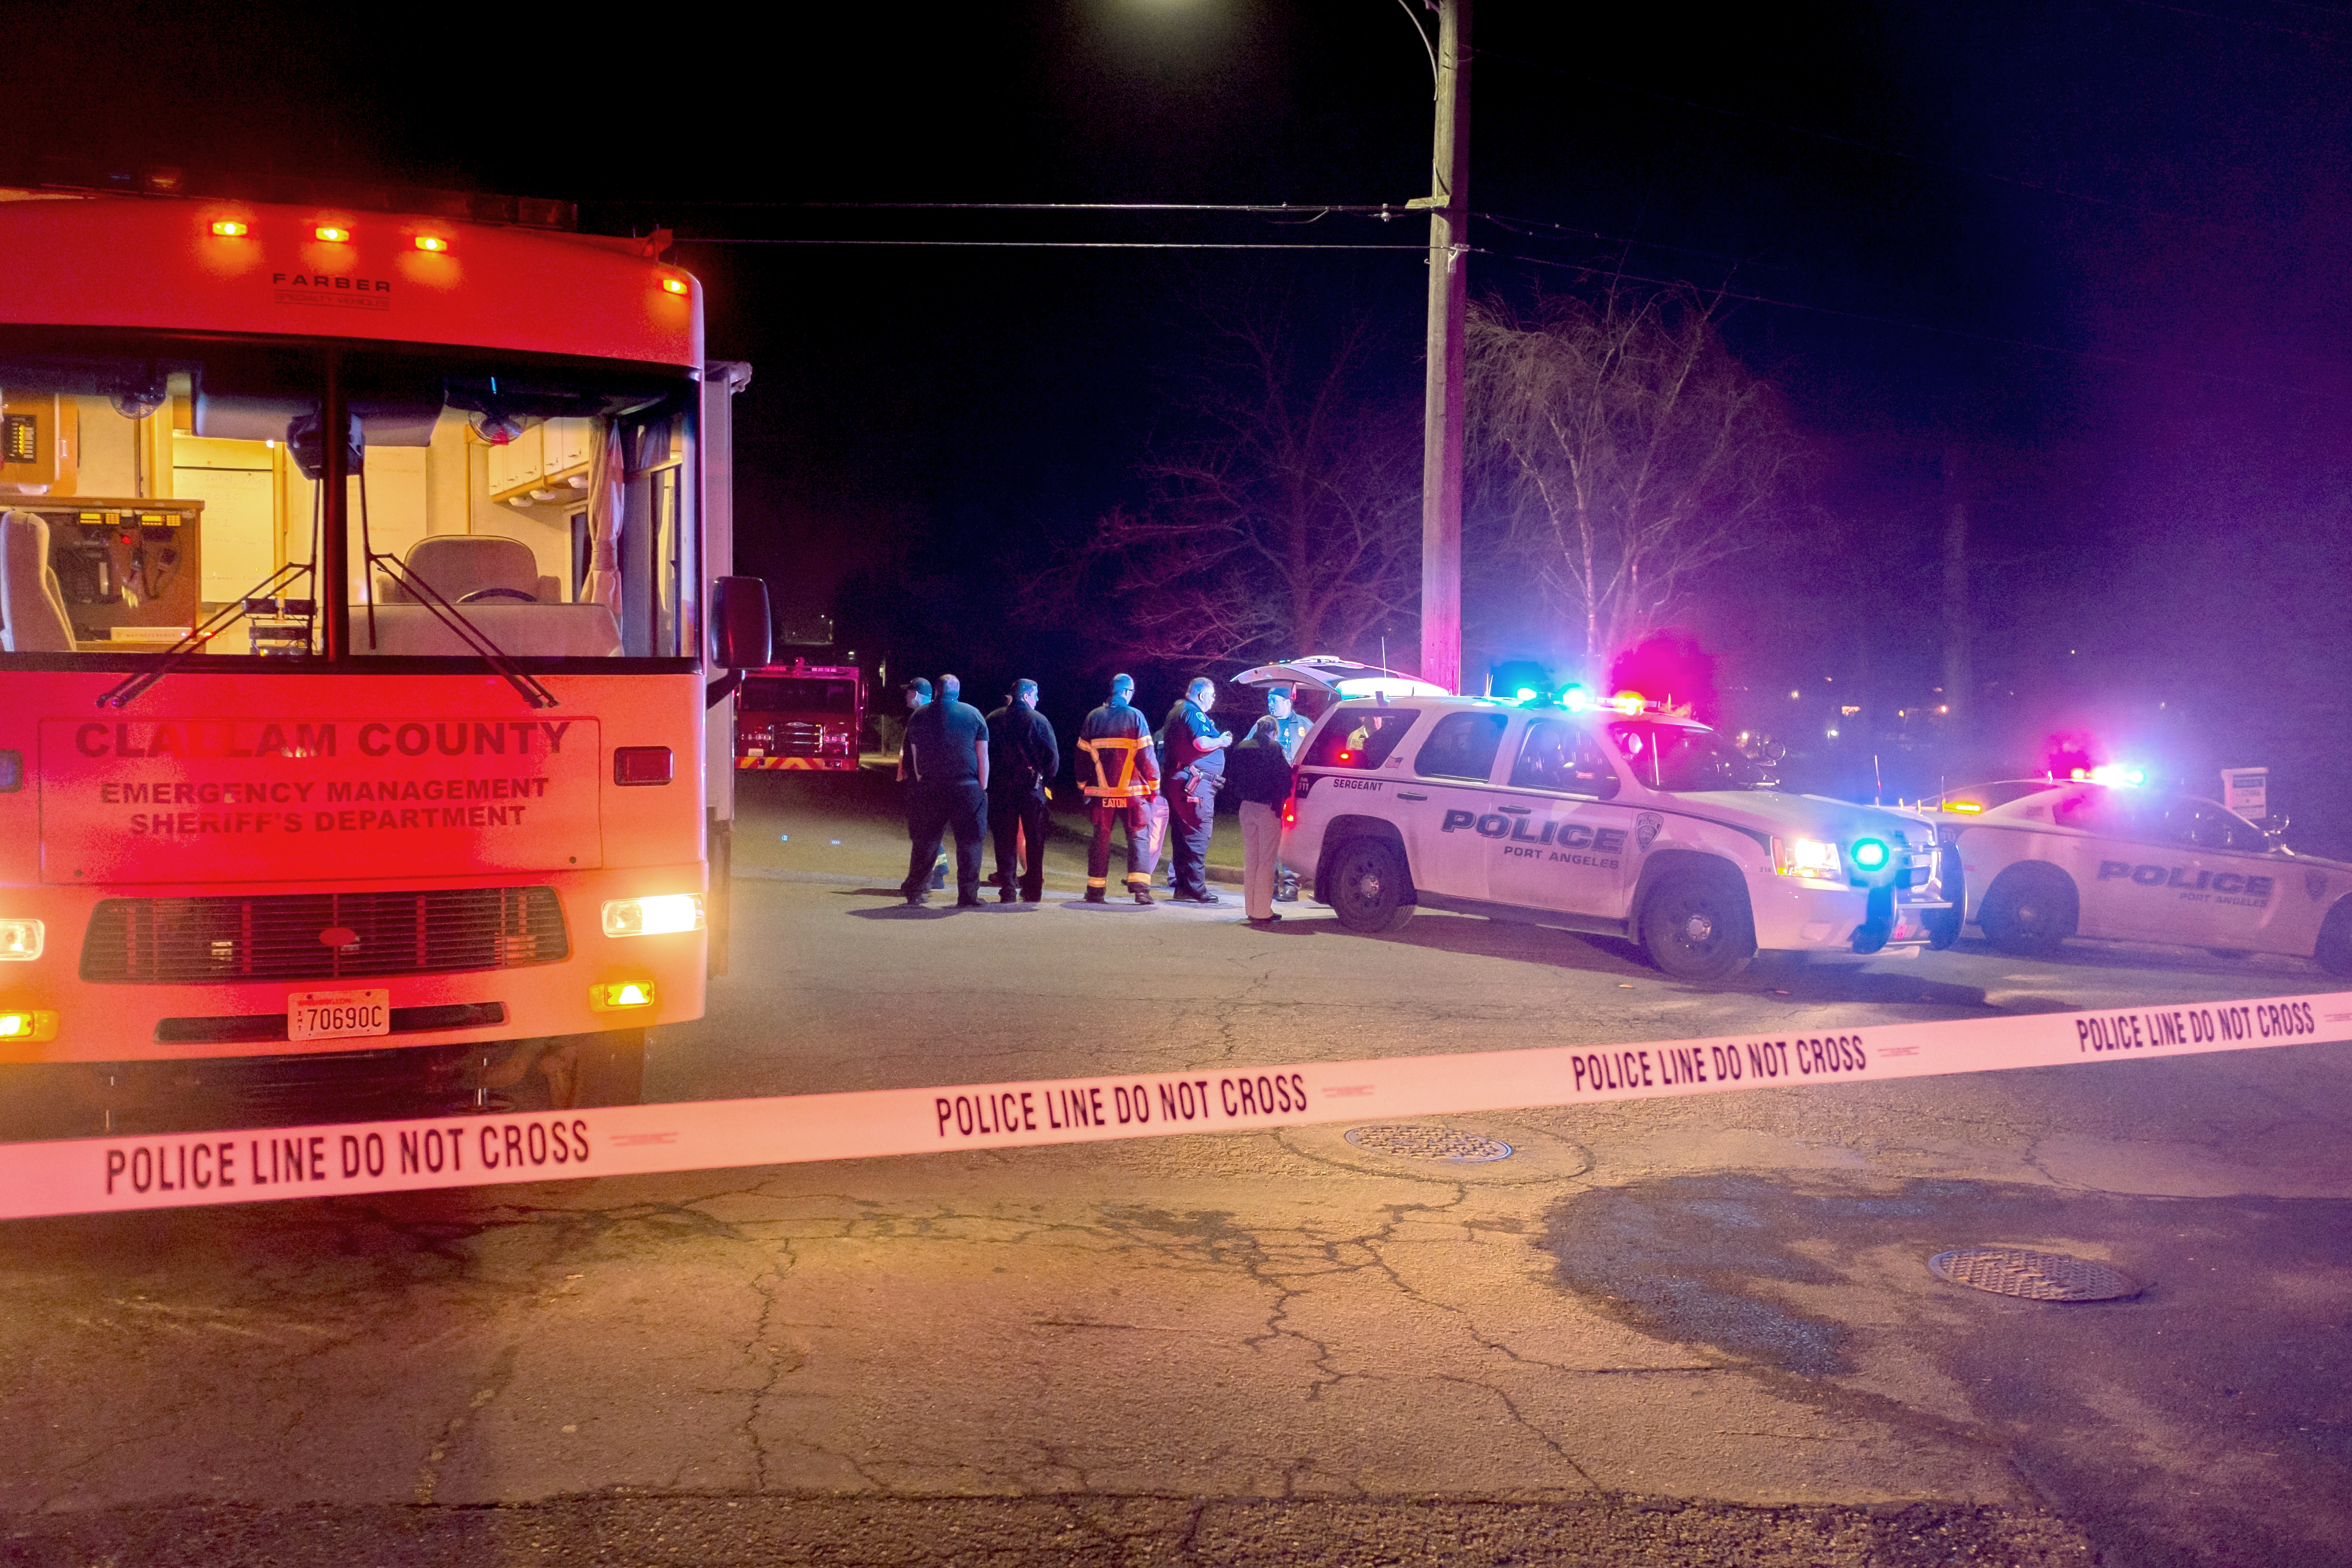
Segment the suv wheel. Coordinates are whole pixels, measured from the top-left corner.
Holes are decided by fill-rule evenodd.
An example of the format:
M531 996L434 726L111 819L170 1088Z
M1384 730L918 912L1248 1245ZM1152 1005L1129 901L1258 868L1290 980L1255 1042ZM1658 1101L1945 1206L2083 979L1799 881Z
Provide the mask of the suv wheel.
M2052 952L2076 930L2080 904L2073 882L2065 873L2040 862L2025 862L2004 870L1988 891L1979 910L1979 921L1989 940L2002 951L2020 955L2041 955Z
M1643 904L1639 925L1643 945L1659 970L1676 979L1704 982L1724 979L1744 967L1756 952L1751 917L1743 889L1726 878L1696 870L1671 872L1660 879Z
M2314 957L2320 966L2333 975L2352 975L2352 899L2346 899L2336 903L2325 920L2319 933Z
M1372 934L1393 931L1412 916L1414 905L1408 901L1409 881L1404 858L1396 847L1378 839L1358 838L1344 845L1336 853L1328 876L1331 906L1339 922L1350 931Z

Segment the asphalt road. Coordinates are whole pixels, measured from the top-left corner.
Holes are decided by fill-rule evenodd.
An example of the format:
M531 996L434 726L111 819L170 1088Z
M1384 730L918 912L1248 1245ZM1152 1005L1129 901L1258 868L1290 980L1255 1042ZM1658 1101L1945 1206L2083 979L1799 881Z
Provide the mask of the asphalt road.
M2294 1564L2352 1562L2352 1047L2325 1046L1443 1120L1514 1146L1510 1159L1458 1166L1368 1152L1332 1128L15 1224L0 1239L0 1561L39 1563L334 1563ZM738 838L733 963L705 1020L659 1031L647 1072L655 1098L719 1097L1584 1041L1600 1043L2327 989L2302 964L2081 946L2032 964L1985 951L1758 969L1714 990L1671 983L1611 943L1440 915L1367 941L1304 907L1263 932L1218 910L1077 905L1072 843L1056 839L1043 906L910 911L895 899L904 842L857 784L762 780ZM1946 1286L1925 1268L1934 1252L1997 1243L2103 1260L2147 1286L2124 1302L2042 1305Z

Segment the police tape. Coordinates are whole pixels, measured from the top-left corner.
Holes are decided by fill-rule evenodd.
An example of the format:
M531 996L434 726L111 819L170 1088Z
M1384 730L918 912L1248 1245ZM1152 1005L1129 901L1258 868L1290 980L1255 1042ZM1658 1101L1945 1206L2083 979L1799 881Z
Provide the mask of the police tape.
M0 1219L793 1163L1573 1105L1772 1087L1864 1083L1906 1078L2147 1059L2352 1038L2352 992L2263 999L1897 1025L1763 1032L1684 1041L1575 1046L959 1086L0 1145Z

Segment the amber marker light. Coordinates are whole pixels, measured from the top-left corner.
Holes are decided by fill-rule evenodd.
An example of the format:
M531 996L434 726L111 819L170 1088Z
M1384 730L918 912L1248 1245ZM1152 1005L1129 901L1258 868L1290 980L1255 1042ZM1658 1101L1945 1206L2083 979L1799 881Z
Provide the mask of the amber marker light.
M211 235L222 237L243 237L249 234L249 226L242 221L231 220L215 220L209 225Z
M340 226L321 225L314 229L315 237L320 240L333 243L348 242L352 237L351 230Z
M601 1012L623 1011L653 1007L656 999L656 985L650 979L601 983L590 987L589 999L592 1009Z
M683 279L665 277L662 280L662 286L665 290L675 295L686 295L689 290L689 284Z
M415 247L419 250L433 253L443 253L450 249L450 241L440 237L421 235L415 237L414 242Z

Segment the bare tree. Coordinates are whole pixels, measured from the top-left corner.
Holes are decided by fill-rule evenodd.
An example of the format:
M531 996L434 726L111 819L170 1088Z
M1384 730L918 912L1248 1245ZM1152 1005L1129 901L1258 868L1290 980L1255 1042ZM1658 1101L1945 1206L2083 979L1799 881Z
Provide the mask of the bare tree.
M1390 627L1408 641L1417 622L1420 452L1416 403L1366 400L1374 345L1360 323L1318 360L1281 330L1258 320L1218 330L1207 373L1183 409L1192 432L1143 465L1153 495L1139 510L1118 509L1097 521L1056 570L1029 585L1032 616L1066 623L1075 614L1098 626L1105 639L1138 659L1259 659L1320 652L1362 654Z
M1521 315L1491 301L1472 308L1467 345L1469 444L1479 494L1501 526L1496 543L1502 555L1528 568L1548 610L1572 618L1587 669L1598 675L1613 655L1666 622L1699 571L1760 541L1782 513L1800 447L1776 395L1729 354L1716 329L1712 305L1688 289L1637 298L1612 290L1597 303L1559 295Z

